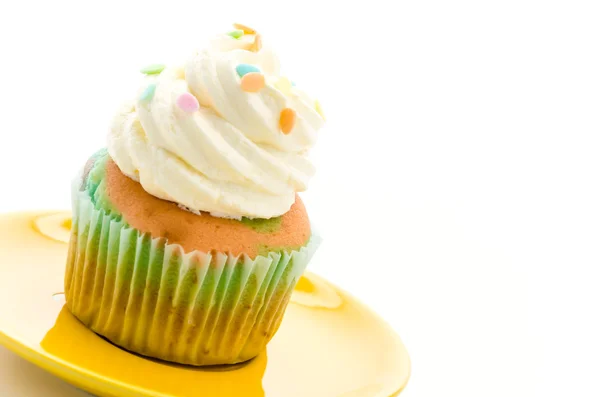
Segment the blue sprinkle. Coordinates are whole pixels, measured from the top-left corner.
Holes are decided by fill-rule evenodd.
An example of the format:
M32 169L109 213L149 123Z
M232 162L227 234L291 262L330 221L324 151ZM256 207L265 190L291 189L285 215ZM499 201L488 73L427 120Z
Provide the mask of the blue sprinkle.
M245 64L239 64L236 68L237 74L241 77L249 73L255 72L260 73L260 69L253 65Z
M151 101L154 95L156 88L156 84L150 84L143 92L140 97L140 101L147 102Z
M291 83L292 86L296 86L296 84L293 80Z

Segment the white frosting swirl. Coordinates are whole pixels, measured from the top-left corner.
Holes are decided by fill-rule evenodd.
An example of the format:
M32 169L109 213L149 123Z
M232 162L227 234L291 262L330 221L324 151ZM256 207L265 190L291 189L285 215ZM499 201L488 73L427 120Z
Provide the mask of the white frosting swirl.
M306 189L308 181L314 173L314 168L307 158L307 152L315 143L318 130L325 122L315 108L315 102L296 87L281 85L278 58L267 47L255 52L250 50L255 37L252 33L238 39L223 35L214 40L207 48L194 54L184 67L168 67L162 73L145 77L140 94L151 84L157 85L152 99L140 99L124 106L113 121L108 140L108 152L124 174L139 182L147 192L159 198L175 202L193 211L205 211L217 216L236 218L269 218L279 216L288 211L295 200L295 193ZM258 92L253 93L242 90L236 68L240 63L257 66L266 78L266 86ZM292 108L296 114L296 122L288 135L281 132L279 125L280 114L284 108ZM183 93L192 93L201 104L198 110L188 113L178 107L177 100Z

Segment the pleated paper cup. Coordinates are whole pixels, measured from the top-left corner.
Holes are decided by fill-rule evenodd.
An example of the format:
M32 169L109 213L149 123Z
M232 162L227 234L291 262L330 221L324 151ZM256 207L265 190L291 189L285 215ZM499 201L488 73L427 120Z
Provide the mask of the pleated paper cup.
M68 308L86 326L123 348L144 355L169 361L195 365L232 364L248 360L259 354L277 331L294 287L319 244L319 239L314 235L306 246L291 252L272 252L252 259L246 255L235 256L215 251L206 253L197 251L186 253L180 245L168 244L164 238L154 238L131 227L119 216L95 207L89 195L75 187L73 197L73 220L65 280L65 292Z

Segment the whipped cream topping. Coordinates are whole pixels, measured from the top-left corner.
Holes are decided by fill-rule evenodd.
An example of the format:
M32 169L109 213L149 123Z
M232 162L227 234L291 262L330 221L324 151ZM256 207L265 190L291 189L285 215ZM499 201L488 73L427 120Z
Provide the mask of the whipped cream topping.
M232 218L272 218L286 213L294 203L296 192L305 190L315 170L307 155L317 138L317 131L325 124L317 103L280 74L279 60L268 47L261 48L261 38L252 31L237 38L227 34L217 37L204 49L193 54L185 65L169 67L145 77L137 99L124 105L113 121L108 138L108 151L122 172L140 183L147 192L159 198L175 202L193 212L204 211L216 216ZM241 83L247 73L253 75L251 92Z

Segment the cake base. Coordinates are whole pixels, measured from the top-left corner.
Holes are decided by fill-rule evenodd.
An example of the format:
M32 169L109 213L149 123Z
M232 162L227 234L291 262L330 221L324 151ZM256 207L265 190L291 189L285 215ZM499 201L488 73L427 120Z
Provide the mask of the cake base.
M387 397L397 395L407 383L410 370L409 358L401 341L385 322L358 301L323 279L307 273L297 285L279 331L263 353L251 361L237 365L197 368L172 364L132 354L113 345L86 328L65 308L62 290L70 223L70 212L54 213L22 213L0 216L0 339L0 343L26 359L82 389L99 396L123 397L146 396L183 397L200 395L209 396L364 397ZM26 395L34 397L35 382L24 378L18 394L15 382L0 386L0 395ZM11 365L20 365L13 355L3 354L0 358L0 373L10 377ZM51 377L39 377L50 386L70 390ZM72 388L72 397L84 394Z

